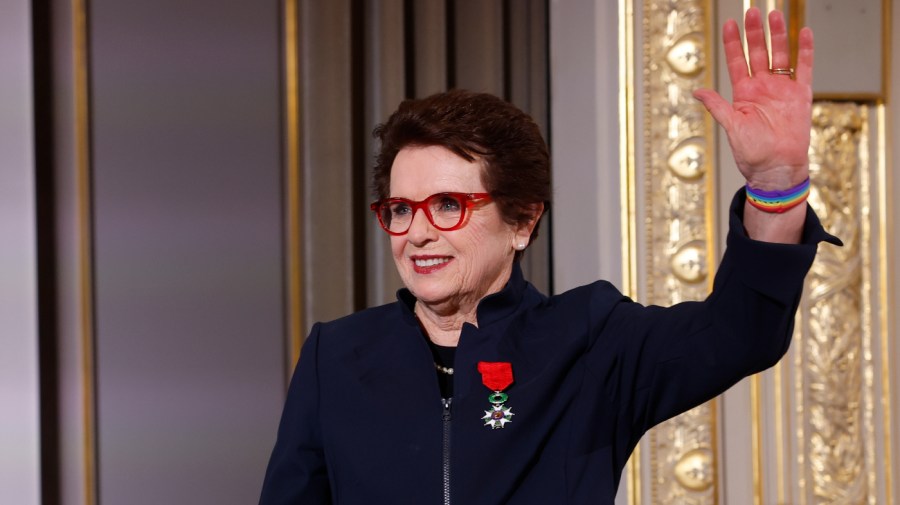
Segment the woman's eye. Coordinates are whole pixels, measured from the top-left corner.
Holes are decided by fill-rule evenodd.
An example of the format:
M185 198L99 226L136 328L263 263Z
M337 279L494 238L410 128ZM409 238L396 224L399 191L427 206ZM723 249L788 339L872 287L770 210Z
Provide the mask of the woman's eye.
M457 199L450 197L443 197L439 203L439 210L445 212L453 212L458 211L461 207L460 203Z
M411 208L408 204L402 203L396 203L391 206L391 214L395 216L402 216L407 215L411 212Z

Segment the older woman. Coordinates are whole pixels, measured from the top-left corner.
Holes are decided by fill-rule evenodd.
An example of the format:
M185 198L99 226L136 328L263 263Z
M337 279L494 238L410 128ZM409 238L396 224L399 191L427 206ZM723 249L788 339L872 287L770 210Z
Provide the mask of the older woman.
M812 34L802 30L796 81L790 76L786 31L781 13L771 14L772 67L770 71L759 11L753 9L746 16L751 76L748 72L735 22L725 24L724 40L735 100L733 106L708 89L696 93L727 132L737 164L748 183L732 203L728 246L708 300L661 308L634 304L607 282L598 282L548 298L524 281L517 261L536 233L550 196L549 156L536 126L523 112L493 96L456 91L405 102L376 132L382 143L374 178L378 201L371 205L391 242L392 253L404 285L397 302L312 327L292 382L260 502L266 504L425 504L432 503L489 504L612 503L624 463L644 432L652 426L717 395L742 378L773 365L787 349L803 280L821 240L833 241L807 206Z

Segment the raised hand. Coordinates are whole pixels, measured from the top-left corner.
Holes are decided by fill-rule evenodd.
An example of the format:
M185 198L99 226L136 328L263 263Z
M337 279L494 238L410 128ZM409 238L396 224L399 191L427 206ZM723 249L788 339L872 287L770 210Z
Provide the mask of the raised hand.
M770 65L760 11L754 7L746 12L745 21L749 59L749 73L737 23L733 20L727 21L723 28L723 40L728 70L733 90L733 104L729 103L713 90L701 89L694 91L694 97L701 101L726 132L737 166L751 187L764 190L780 190L800 184L808 175L808 151L810 131L812 92L811 88L813 57L813 36L810 28L803 28L799 34L799 49L797 67L793 79L788 70L790 66L790 50L784 18L780 11L772 11L768 17L773 59Z

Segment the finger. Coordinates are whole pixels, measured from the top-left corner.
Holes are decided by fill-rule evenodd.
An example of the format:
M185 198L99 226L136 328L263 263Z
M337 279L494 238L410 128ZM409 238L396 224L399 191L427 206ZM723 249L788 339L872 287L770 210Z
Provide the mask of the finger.
M749 73L746 59L744 53L739 30L736 21L730 19L723 25L723 42L725 53L726 62L731 82L733 87L739 82L749 77Z
M813 32L809 27L804 27L799 34L799 47L796 74L796 80L804 85L811 86L812 80L814 49Z
M761 75L769 71L769 62L766 41L759 9L752 8L747 11L745 18L745 32L747 40L749 57L751 72L754 75Z
M709 89L702 88L694 91L693 96L703 104L713 117L726 131L730 131L732 123L732 119L734 112L730 103L719 95L716 91Z
M772 68L790 68L790 50L787 32L783 14L778 10L770 12L768 17L772 54Z

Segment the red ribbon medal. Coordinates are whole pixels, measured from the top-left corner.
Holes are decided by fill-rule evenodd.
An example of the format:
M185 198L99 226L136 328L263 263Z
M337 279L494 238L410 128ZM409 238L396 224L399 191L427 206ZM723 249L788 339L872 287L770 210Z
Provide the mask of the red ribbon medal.
M505 424L510 422L513 414L510 407L504 406L509 396L502 391L510 386L514 381L511 363L505 362L478 362L477 369L481 373L483 385L494 392L487 398L492 405L491 410L486 410L484 415L481 419L485 421L485 426L489 426L493 429L503 428Z
M477 365L478 370L482 375L482 383L492 391L501 391L507 388L513 381L513 377L511 364L507 362L482 362Z

